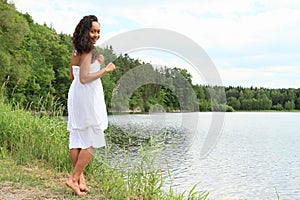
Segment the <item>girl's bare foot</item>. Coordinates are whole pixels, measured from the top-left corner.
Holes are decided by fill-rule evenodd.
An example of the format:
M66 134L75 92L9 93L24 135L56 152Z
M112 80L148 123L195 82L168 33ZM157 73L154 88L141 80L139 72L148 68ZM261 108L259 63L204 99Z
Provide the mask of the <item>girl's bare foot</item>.
M69 187L74 191L76 195L80 196L84 196L88 195L86 193L81 191L77 182L72 182L74 181L70 178L66 180L66 185Z
M89 192L89 189L86 184L85 181L83 174L81 174L79 180L79 189L82 191Z
M84 184L80 183L79 186L80 190L85 192L89 192L89 188L85 185L87 184Z

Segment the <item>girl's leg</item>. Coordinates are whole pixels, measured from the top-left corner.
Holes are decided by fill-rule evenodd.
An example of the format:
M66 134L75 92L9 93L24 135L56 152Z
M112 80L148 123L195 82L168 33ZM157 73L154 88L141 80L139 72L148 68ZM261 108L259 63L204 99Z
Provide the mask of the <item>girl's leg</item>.
M79 154L81 149L75 148L77 149L71 149L70 151L70 155L72 162L72 163L74 167L75 168L78 158ZM79 184L79 188L82 192L83 191L89 192L89 190L87 186L86 187L85 179L83 173L81 173L78 184Z
M87 148L89 149L81 149L79 152L76 164L75 165L74 170L72 174L66 182L67 186L68 186L78 195L83 196L87 194L85 192L81 192L79 186L80 177L83 172L85 168L89 162L92 156L93 149L91 148Z
M75 149L70 149L70 155L73 166L75 167L76 163L78 159L79 153L81 149L77 148L73 148Z

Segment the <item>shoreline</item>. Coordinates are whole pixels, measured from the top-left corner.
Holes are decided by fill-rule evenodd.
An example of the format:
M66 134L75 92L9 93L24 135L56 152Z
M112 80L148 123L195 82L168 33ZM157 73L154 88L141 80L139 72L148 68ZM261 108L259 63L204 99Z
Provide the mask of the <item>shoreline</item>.
M276 110L240 110L236 111L227 111L223 113L244 113L248 112L250 113L259 112L264 113L262 112L269 113L300 113L300 110L280 110L282 111ZM190 112L156 112L131 112L125 111L123 112L108 112L108 115L117 115L138 114L153 114L174 113L192 113ZM220 111L196 111L195 112L205 113L218 112L222 112Z

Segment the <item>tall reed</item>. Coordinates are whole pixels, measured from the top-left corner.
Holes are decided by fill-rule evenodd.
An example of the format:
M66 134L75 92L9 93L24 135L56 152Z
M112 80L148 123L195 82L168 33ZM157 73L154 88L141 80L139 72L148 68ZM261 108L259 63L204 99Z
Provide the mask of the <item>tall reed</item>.
M1 132L0 145L2 149L6 149L8 153L15 157L20 164L32 164L36 161L42 161L55 168L61 171L71 168L68 155L68 133L67 133L64 121L59 118L46 115L35 116L30 112L16 106L13 109L11 105L5 104L3 98L0 98L0 130Z

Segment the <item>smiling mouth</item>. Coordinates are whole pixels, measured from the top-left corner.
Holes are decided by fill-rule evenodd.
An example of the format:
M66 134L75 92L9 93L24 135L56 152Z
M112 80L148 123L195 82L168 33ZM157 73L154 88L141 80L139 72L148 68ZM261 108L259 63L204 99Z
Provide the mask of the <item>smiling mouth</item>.
M91 38L91 42L94 43L96 43L97 42L97 38Z

